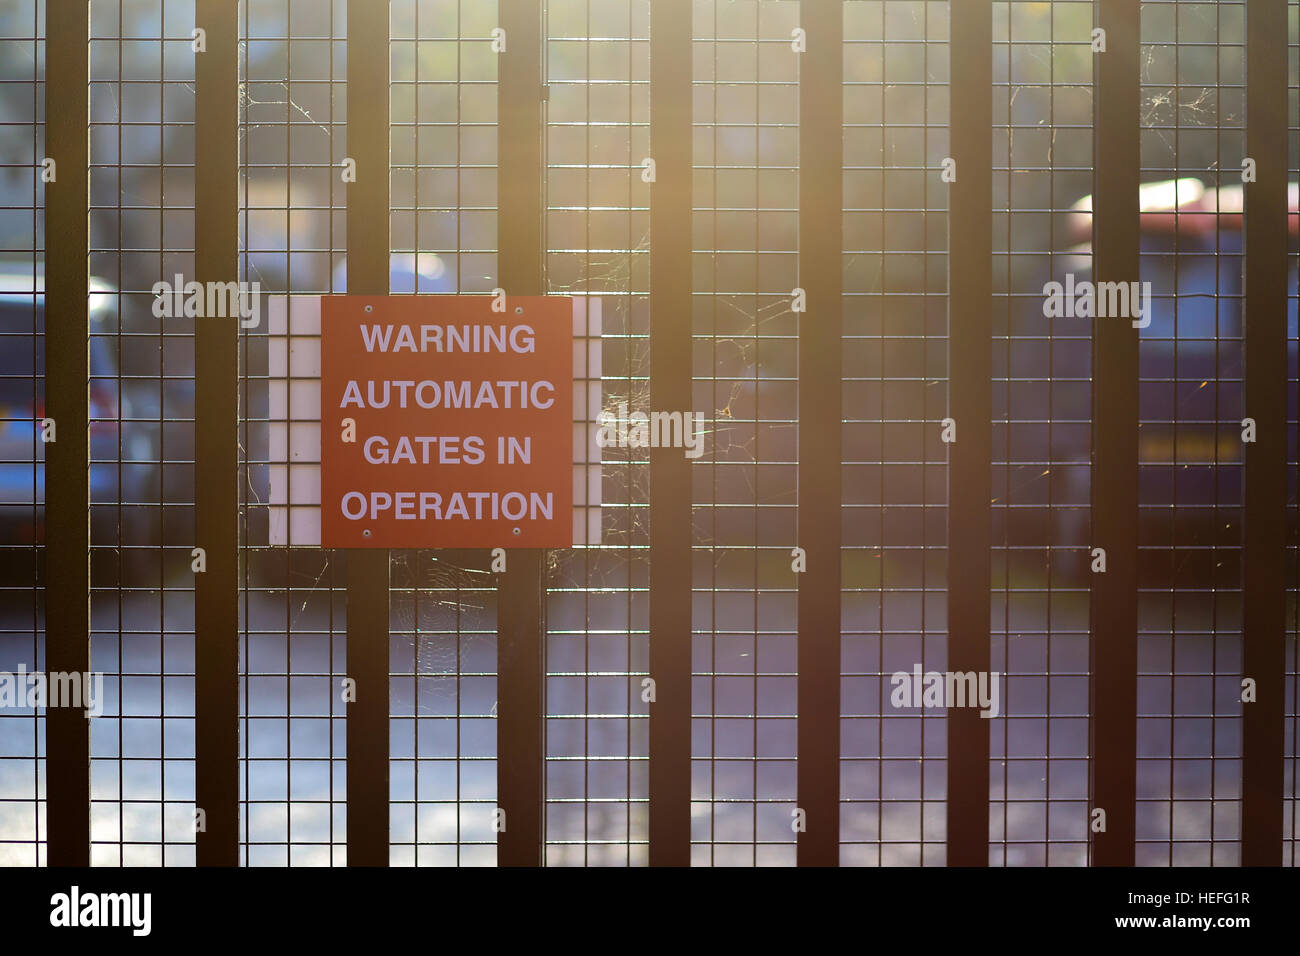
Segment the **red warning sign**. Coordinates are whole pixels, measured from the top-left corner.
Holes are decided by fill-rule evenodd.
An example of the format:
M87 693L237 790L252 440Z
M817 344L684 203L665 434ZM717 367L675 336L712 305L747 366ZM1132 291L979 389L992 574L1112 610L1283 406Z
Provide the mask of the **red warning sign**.
M322 296L321 330L322 546L327 548L566 547L572 544L572 352L573 304L568 297L409 296Z

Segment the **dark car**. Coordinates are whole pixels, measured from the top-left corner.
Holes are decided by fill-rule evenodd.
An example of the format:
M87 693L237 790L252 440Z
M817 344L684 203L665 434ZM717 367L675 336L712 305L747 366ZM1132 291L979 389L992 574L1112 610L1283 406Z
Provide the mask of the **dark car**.
M1145 465L1139 477L1144 542L1157 546L1239 546L1240 523L1227 519L1219 507L1232 508L1242 493L1239 470L1217 468L1242 462L1241 421L1249 412L1240 407L1240 381L1244 372L1243 193L1241 184L1212 188L1191 177L1143 184L1140 196L1141 238L1141 280L1151 282L1150 323L1134 331L1140 336L1139 371L1143 386L1140 414L1139 459ZM1053 280L1061 282L1068 271L1079 281L1091 278L1091 195L1076 202L1068 225L1078 246L1058 258ZM1293 245L1297 236L1299 184L1289 185L1289 232ZM1288 297L1288 330L1295 349L1296 299ZM1296 264L1291 256L1288 289L1296 288ZM1073 521L1086 521L1083 511L1064 512ZM1080 541L1077 527L1063 532ZM1086 502L1087 488L1074 489ZM1175 478L1166 467L1179 464ZM1079 319L1083 322L1123 319Z

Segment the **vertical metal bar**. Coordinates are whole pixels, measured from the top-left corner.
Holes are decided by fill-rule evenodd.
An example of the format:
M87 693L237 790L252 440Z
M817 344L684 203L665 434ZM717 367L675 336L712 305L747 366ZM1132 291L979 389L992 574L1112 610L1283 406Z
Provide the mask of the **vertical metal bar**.
M1245 185L1245 416L1255 419L1256 442L1244 444L1245 479L1243 624L1244 628L1243 676L1256 680L1256 702L1244 704L1242 792L1242 864L1279 867L1283 860L1283 755L1285 672L1285 568L1287 481L1287 386L1288 172L1287 5L1285 0L1256 1L1247 6L1247 96L1246 153L1256 164L1256 181Z
M690 864L692 521L690 464L679 449L650 449L649 550L649 671L657 692L649 714L649 861L652 866L686 866ZM689 408L692 397L692 32L692 4L687 0L657 0L650 9L650 144L657 172L650 199L650 404L653 411Z
M955 441L950 444L948 495L948 668L956 672L988 672L990 665L992 387L992 3L958 1L950 4L950 151L956 162L956 181L950 184L949 245L949 413L956 424ZM955 866L987 866L989 855L989 725L974 707L950 708L947 718L947 864Z
M355 681L356 699L347 704L347 860L349 866L387 866L389 862L389 569L389 551L381 549L352 549L347 554L347 674ZM389 289L390 229L389 130L389 5L351 1L347 11L347 154L356 162L356 180L347 186L347 293L352 294L387 294Z
M55 161L56 180L46 185L45 221L44 326L46 353L45 386L46 416L55 421L55 441L45 446L45 660L47 672L89 672L89 528L88 113L88 4L76 0L46 0L45 118L47 155ZM46 718L47 863L52 866L88 866L90 857L89 727L84 711L71 707L49 707Z
M806 829L798 833L797 863L802 866L836 866L839 861L841 598L841 444L842 318L843 14L841 2L801 3L800 24L807 37L807 53L799 58L799 287L804 290L806 310L799 315L798 374L798 546L804 550L807 571L798 575L798 651L797 790L799 807L805 811Z
M1139 334L1124 317L1093 319L1093 398L1092 547L1105 549L1107 571L1092 574L1091 600L1092 722L1092 809L1105 811L1105 831L1092 833L1091 864L1104 866L1133 865L1135 858L1136 764ZM1136 282L1140 276L1140 238L1139 189L1140 149L1139 0L1096 0L1097 25L1105 31L1106 52L1096 56L1094 71L1094 112L1093 267L1095 281Z
M506 829L498 835L498 865L534 867L542 865L543 827L543 643L544 551L539 549L509 549L506 570L498 577L498 805L506 814Z
M195 340L195 545L205 551L206 571L195 575L195 710L196 806L204 812L206 826L196 834L196 864L234 866L239 863L238 752L239 689L238 472L238 317L206 318L197 322ZM232 282L238 280L238 5L224 0L197 0L195 23L206 31L206 52L195 55L195 279L199 282Z
M508 551L506 570L498 579L498 805L505 813L505 830L498 835L498 866L539 866L543 861L543 733L545 551L538 549ZM500 286L510 295L540 295L545 293L542 184L545 167L543 148L542 5L528 0L500 0L499 21L506 34L506 52L499 57L498 90L498 273Z

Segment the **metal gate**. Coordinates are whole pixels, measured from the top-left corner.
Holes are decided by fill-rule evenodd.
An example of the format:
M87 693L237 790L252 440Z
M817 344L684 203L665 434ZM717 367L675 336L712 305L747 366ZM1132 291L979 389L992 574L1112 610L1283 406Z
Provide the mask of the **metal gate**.
M0 861L11 865L1223 865L1295 863L1297 687L1297 125L1300 3L1157 0L390 0L11 0L0 5L0 357L1 671L102 675L102 716L0 699ZM604 448L589 495L600 506L589 543L553 552L510 550L502 573L473 551L328 551L306 544L289 500L310 501L319 404L303 297L330 293L491 294L578 296L598 322L599 387L575 405L575 430L591 429L601 408L693 409L706 420L704 452ZM259 282L261 324L157 314L156 282ZM1050 286L1142 281L1151 298L1136 322L1051 311ZM935 707L898 693L948 672L984 675L999 696L994 707Z

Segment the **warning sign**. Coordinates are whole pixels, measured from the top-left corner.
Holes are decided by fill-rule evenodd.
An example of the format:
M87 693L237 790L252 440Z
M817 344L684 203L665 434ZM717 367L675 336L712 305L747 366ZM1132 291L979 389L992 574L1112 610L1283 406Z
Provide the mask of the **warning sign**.
M573 303L566 297L512 297L505 300L488 296L328 296L321 299L321 464L322 546L398 548L567 547L572 543L572 353Z

